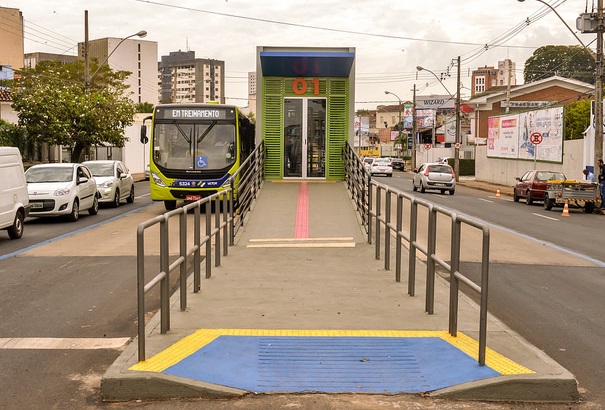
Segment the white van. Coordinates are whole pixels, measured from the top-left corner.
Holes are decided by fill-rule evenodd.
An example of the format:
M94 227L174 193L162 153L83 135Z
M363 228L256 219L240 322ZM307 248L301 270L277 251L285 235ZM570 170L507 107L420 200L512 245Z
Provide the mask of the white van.
M24 221L29 213L29 199L26 181L24 174L24 170L19 149L14 147L0 147L0 229L7 230L9 236L13 239L18 239L23 235Z

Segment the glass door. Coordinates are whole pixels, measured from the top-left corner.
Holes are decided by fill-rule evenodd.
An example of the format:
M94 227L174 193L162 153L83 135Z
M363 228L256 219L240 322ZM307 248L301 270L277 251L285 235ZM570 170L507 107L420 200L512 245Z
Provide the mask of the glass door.
M296 98L286 98L284 102L284 178L325 178L326 113L326 99Z

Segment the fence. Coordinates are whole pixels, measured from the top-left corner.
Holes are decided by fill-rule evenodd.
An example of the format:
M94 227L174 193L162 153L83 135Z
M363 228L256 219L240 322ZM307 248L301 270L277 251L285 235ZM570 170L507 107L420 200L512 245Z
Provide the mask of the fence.
M138 355L139 361L145 360L145 297L154 287L159 286L160 306L160 333L165 334L170 328L170 274L179 269L180 310L184 311L187 307L187 284L188 276L193 273L193 292L198 293L201 287L201 249L205 248L205 278L211 278L213 258L215 267L220 266L222 256L227 256L229 247L234 245L235 236L244 223L253 202L262 186L264 165L264 145L261 143L230 179L229 186L224 190L210 196L163 214L139 224L137 231L137 298L138 320ZM145 283L145 236L149 229L159 225L159 272L149 281ZM179 252L175 259L170 262L170 224L172 219L178 219ZM188 235L188 215L193 211L193 238ZM191 265L193 272L186 268L193 257ZM202 238L202 222L205 226L205 234ZM202 207L205 215L202 221ZM193 245L188 248L188 241ZM212 207L215 211L213 218Z
M434 296L436 265L441 266L449 275L450 288L449 303L449 332L453 337L457 336L459 290L461 282L480 295L479 334L479 344L478 361L481 366L485 365L488 304L489 255L490 233L487 225L475 220L373 180L361 161L350 146L346 146L343 154L346 170L346 183L366 230L368 243L375 244L375 258L379 259L384 255L385 269L390 270L392 247L395 252L395 281L401 281L401 259L405 248L403 242L407 242L407 251L409 255L408 278L408 295L414 296L415 292L417 251L426 256L426 274L425 311L434 314ZM482 236L481 259L480 265L481 271L480 287L460 272L461 252L461 234L463 225L478 230ZM449 263L436 253L437 236L437 214L442 215L450 220L451 226ZM426 209L426 244L418 240L418 229L420 224L419 209ZM404 202L409 208L409 217L405 232L404 227ZM390 243L394 237L395 243Z

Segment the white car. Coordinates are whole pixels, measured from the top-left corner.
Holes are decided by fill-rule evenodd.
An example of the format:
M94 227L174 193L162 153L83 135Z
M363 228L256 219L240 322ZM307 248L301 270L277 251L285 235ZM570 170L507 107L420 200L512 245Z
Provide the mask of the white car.
M97 160L82 162L90 170L96 181L101 203L110 203L113 207L118 207L123 199L128 203L133 203L135 198L134 181L132 176L128 168L122 161L112 160Z
M88 210L90 215L96 215L99 209L98 194L96 182L89 170L81 164L71 163L35 164L27 170L25 175L28 186L30 209L30 216L66 216L71 221L78 221L80 214L80 210Z
M368 170L372 176L378 174L382 174L388 177L392 177L393 170L390 158L373 158L372 162L368 166Z
M446 191L451 195L455 194L456 181L453 169L448 164L434 163L425 163L418 169L413 177L413 191L419 190L423 193L427 190L439 190L444 195Z

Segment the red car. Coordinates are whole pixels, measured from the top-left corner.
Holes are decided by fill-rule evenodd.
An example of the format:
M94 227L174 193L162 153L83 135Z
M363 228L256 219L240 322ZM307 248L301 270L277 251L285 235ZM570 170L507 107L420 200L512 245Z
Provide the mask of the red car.
M520 198L525 198L526 204L530 205L533 204L533 201L543 201L546 191L546 182L549 180L564 180L566 179L564 174L558 171L538 170L531 170L533 171L528 171L521 177L516 178L517 182L514 188L514 201L518 202Z

